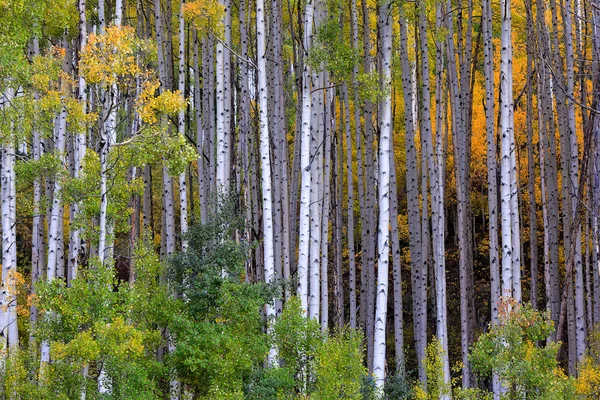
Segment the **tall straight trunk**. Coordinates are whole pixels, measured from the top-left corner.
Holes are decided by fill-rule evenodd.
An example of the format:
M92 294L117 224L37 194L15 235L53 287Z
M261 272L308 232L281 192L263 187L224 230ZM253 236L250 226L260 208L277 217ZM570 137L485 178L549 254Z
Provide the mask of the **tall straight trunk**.
M272 68L272 81L273 85L272 96L274 103L274 108L272 113L274 142L274 160L276 164L274 184L279 184L279 191L275 193L278 206L278 236L280 236L280 259L283 278L288 280L290 276L290 217L289 198L287 133L285 117L285 106L282 46L282 5L280 1L271 0L272 24L272 55L273 59Z
M579 166L578 147L576 135L576 124L574 94L574 55L572 28L572 15L573 11L571 0L565 0L565 7L561 8L563 16L566 71L566 78L568 129L570 138L569 159L569 170L571 210L572 220L578 218L575 213L577 208L579 187ZM575 294L576 362L580 363L585 355L587 333L585 300L584 275L582 259L581 224L575 233L574 241L575 249L574 255L575 275Z
M498 191L497 172L498 174L496 139L494 128L495 111L494 106L494 54L492 36L492 9L490 0L484 0L482 4L482 22L484 49L484 68L486 95L485 100L486 130L487 153L486 157L488 186L488 220L490 277L490 288L491 320L493 325L498 324L498 311L500 296L499 248L498 235ZM495 400L499 400L501 388L498 376L493 374L493 391Z
M350 110L349 103L348 88L344 86L344 90L345 124L345 133L347 180L347 228L346 232L348 244L349 281L349 317L350 327L354 330L357 326L357 322L356 309L357 305L356 294L356 267L355 254L354 231L354 187L353 183L354 177L353 168L352 141L350 121Z
M301 300L302 310L308 312L308 277L310 230L310 204L311 182L311 156L310 152L311 136L311 69L309 63L304 64L302 79L302 122L300 160L301 172L301 183L299 237L298 264L298 284L297 293ZM314 0L308 0L305 6L303 47L304 55L304 59L307 59L312 39L312 24L314 9Z
M2 332L2 342L12 354L18 346L17 299L16 274L17 270L16 233L16 176L15 172L16 154L15 138L11 135L5 138L2 146L0 179L2 208L1 212L2 238L2 293L0 293L0 328ZM14 90L9 88L3 93L2 106L9 107L14 98Z
M335 157L334 161L333 176L334 188L333 205L335 212L334 228L335 232L335 270L334 295L335 315L334 313L335 324L339 329L343 329L345 322L344 289L344 280L342 268L343 248L342 232L343 226L343 157L344 153L342 148L343 144L341 129L336 132L334 147L334 153ZM341 109L341 119L345 114L347 118L347 111L344 113L344 100L342 95L340 107Z
M77 271L79 264L79 256L83 253L82 245L81 232L79 228L71 227L69 244L70 252L68 259L68 282L77 277ZM81 176L83 167L83 161L86 150L86 128L81 131L74 134L73 150L74 154L73 177L76 179ZM86 7L85 1L78 0L79 22L79 52L82 52L87 42L87 30ZM86 82L81 74L78 79L78 90L77 95L84 113L86 112ZM79 211L79 204L75 202L71 206L72 213L74 217L78 215Z
M172 179L168 172L163 160L162 174L163 188L163 207L162 218L165 220L161 227L161 238L164 239L164 256L170 256L175 250L175 225L173 184ZM170 46L165 37L165 27L164 18L161 12L160 0L155 0L155 22L156 36L158 51L159 77L161 84L159 91L162 93L169 85L168 65L169 61L167 57L168 49ZM166 130L166 119L164 116L161 123Z
M331 183L330 179L331 171L332 135L336 131L335 122L335 97L333 88L326 91L327 100L326 109L330 109L329 113L325 112L325 120L324 169L324 184L321 216L322 214L321 229L321 292L321 317L320 319L322 332L326 332L329 324L329 306L328 273L329 259L328 255L329 239L329 218L331 207Z
M513 298L513 253L518 244L513 242L512 231L515 227L512 220L513 214L511 199L513 194L511 185L513 148L514 143L510 141L514 136L512 73L512 34L510 0L501 0L501 19L502 23L501 44L500 85L500 120L501 144L501 177L500 181L501 187L501 221L502 243L502 297Z
M186 167L183 172L181 172L178 178L179 182L180 223L180 228L182 239L181 246L182 252L187 249L188 244L186 236L188 229L188 203L187 194L186 171ZM180 91L181 95L185 97L186 70L185 49L185 24L183 10L184 0L182 0L180 4L179 23L179 51L178 90ZM185 111L183 108L178 115L178 133L185 136L185 130L186 124L185 115Z
M405 373L404 339L402 287L401 264L401 253L399 239L398 214L398 198L394 144L392 139L390 145L390 216L391 238L391 245L393 265L394 318L395 360L395 370L397 376Z
M359 83L358 79L359 67L357 62L353 66L352 77L354 114L354 123L357 159L357 173L358 193L360 216L360 221L366 221L365 217L366 213L364 190L362 145L361 130L360 104L359 93ZM367 284L366 273L366 269L364 266L365 254L364 247L366 240L366 223L361 223L361 260L361 266L360 299L358 324L364 328L365 322L366 298L366 288ZM352 46L354 51L358 52L358 34L359 36L358 24L357 1L351 0L351 22Z
M462 368L462 388L471 388L473 379L468 358L470 346L473 340L472 311L472 265L471 254L472 242L471 237L472 227L470 221L469 166L470 158L470 98L469 94L472 40L469 26L468 26L463 50L462 32L462 5L458 19L458 47L460 78L456 74L452 74L453 105L453 123L456 128L453 132L455 167L457 207L457 232L459 256L460 302L461 328ZM471 7L469 2L468 9L468 25L471 23ZM454 38L449 35L448 40L454 47ZM426 23L423 16L421 26ZM426 36L422 33L422 40L426 40ZM423 8L421 15L425 13Z
M425 366L425 354L427 338L427 296L419 288L422 281L422 272L420 222L419 198L417 176L417 162L415 142L415 124L414 115L412 111L414 94L409 62L407 45L406 20L401 6L400 9L400 53L404 106L406 160L407 166L406 170L409 236L409 245L411 257L411 270L414 332L420 383L425 385L427 380Z
M535 172L533 138L533 89L532 82L533 62L532 57L533 51L533 39L532 35L528 35L526 44L527 48L527 85L526 114L528 167L528 186L529 208L529 225L530 233L529 237L530 247L530 300L531 304L534 309L538 309L538 254L537 231L537 209L535 193L535 183L536 179ZM528 0L526 6L526 19L528 32L533 32L533 20L531 2L532 1Z
M46 276L47 281L50 282L55 279L57 270L58 261L57 257L59 241L59 229L60 223L59 219L64 217L61 213L60 195L61 187L61 183L59 179L55 179L52 195L51 212L48 237L48 256ZM56 132L57 132L55 152L57 152L62 165L64 162L64 155L66 136L66 110L63 108L55 120L56 124ZM41 365L43 370L44 366L50 361L49 356L50 347L49 342L43 340L41 348ZM101 169L104 167L101 162Z
M60 221L63 217L61 203L61 193L62 187L60 179L55 179L52 197L51 216L49 225L49 229L47 273L47 278L49 282L55 278L60 260L59 260L62 233L60 230ZM56 126L56 134L55 151L60 160L63 166L65 161L66 131L66 123L67 111L63 108L55 120Z
M485 102L486 122L487 159L489 232L489 239L490 243L489 252L490 269L491 299L491 309L492 321L494 324L498 322L499 284L500 280L499 275L499 266L498 257L499 253L498 242L498 224L497 179L496 138L494 130L494 120L495 116L494 103L494 57L492 37L492 15L491 0L482 1L482 19L484 42L484 68L486 92Z
M391 2L385 2L379 5L378 15L379 19L378 25L380 33L381 70L380 85L383 93L385 93L381 101L379 121L380 136L379 141L379 197L378 250L378 264L377 293L375 313L373 375L374 374L376 387L381 390L385 382L386 328L388 300L388 278L390 247L389 243L390 197L390 153L392 145L391 86L392 42L392 23L390 14Z
M367 285L366 303L361 305L361 309L366 305L366 326L365 333L367 344L367 361L369 372L373 370L372 360L374 360L374 325L375 293L376 284L375 279L375 246L373 240L368 240L375 234L376 224L375 192L376 186L375 170L373 152L373 146L374 142L372 121L373 115L373 105L370 99L366 99L364 105L365 156L365 206L365 219L363 223L366 227L366 241L363 245L365 257L363 255L363 267L366 271ZM363 72L367 74L371 73L372 58L370 54L371 48L370 34L371 35L369 8L366 0L362 0L363 20Z
M31 280L31 292L34 296L36 292L36 285L43 273L45 266L44 216L41 208L42 194L42 181L40 177L36 177L33 183L33 212L32 239ZM34 162L39 161L42 154L42 141L40 132L37 128L33 130L32 151L32 155ZM30 310L30 324L31 328L35 327L37 321L38 313L36 306L32 303ZM39 43L37 38L33 38L33 51L34 55L39 55ZM32 331L30 335L30 348L35 348L35 338ZM35 91L34 96L34 100L40 100L39 94Z
M594 322L597 324L600 320L600 236L598 215L600 215L600 179L595 179L592 187L589 192L593 194L592 201L592 260L594 275ZM593 35L592 39L593 57L594 60L593 67L597 71L600 64L600 9L597 7L592 7L592 29ZM600 172L600 118L596 113L590 122L593 124L593 143L595 144L590 170L593 175L597 177ZM596 80L593 90L597 91L599 88Z
M256 4L257 26L258 89L260 120L260 147L261 169L262 206L263 216L263 236L265 282L271 282L275 279L274 272L274 247L272 209L271 175L270 143L267 105L268 101L266 66L266 28L265 19L264 0L257 0ZM266 308L266 314L269 321L269 327L274 322L275 312L273 305L267 303ZM268 355L268 362L273 366L277 361L277 352L275 347L272 345Z
M554 323L558 325L560 296L559 289L560 278L558 270L558 259L559 237L558 221L559 209L558 177L556 159L554 111L552 106L551 89L552 78L546 63L551 59L548 33L545 20L545 7L543 3L537 3L536 22L539 41L538 45L541 61L537 57L536 69L538 73L538 115L541 123L539 129L540 141L540 156L545 161L539 163L544 170L543 178L545 182L542 186L542 195L547 197L545 202L542 198L542 204L547 204L544 230L545 242L545 247L549 251L545 252L545 276L547 305ZM555 340L556 333L552 333L550 339Z
M206 68L205 64L202 67L202 75L200 70L199 59L202 56L205 61L206 49L205 40L203 43L201 56L199 46L198 31L194 27L193 34L193 48L194 78L194 106L196 126L196 147L198 154L197 167L198 165L198 193L200 209L200 223L207 223L207 184L205 176L204 138L206 134L206 122L204 116L203 110L206 106L202 99L203 91L201 84L201 75L204 79Z
M310 203L310 246L309 251L310 255L309 274L309 317L319 320L320 307L321 255L321 220L322 216L321 212L322 198L322 172L321 168L323 156L321 149L324 138L324 124L322 120L324 107L322 101L323 94L321 90L312 91L311 99L312 105L311 127L312 125L311 146L311 174ZM313 71L312 78L313 86L318 88L323 86L322 75ZM315 13L315 24L317 24L319 19L319 7L317 7Z
M226 130L226 120L225 101L226 97L225 90L225 48L222 42L218 41L216 47L216 119L217 117L216 127L216 189L220 192L228 189L227 173L227 163L228 155L227 148L228 136Z

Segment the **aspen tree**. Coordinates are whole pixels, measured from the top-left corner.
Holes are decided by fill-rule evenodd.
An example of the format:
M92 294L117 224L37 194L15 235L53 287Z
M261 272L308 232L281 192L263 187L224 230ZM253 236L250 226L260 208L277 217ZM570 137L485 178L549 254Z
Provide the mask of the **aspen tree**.
M260 148L261 170L262 206L263 216L263 231L264 239L263 243L264 253L264 260L265 282L271 282L275 279L274 270L273 222L272 211L271 172L270 140L267 103L268 104L266 65L266 28L265 19L264 0L257 0L256 5L257 24L258 88L258 92L260 112ZM272 304L266 304L266 315L269 320L267 324L272 324L275 317L275 310ZM268 356L268 360L269 364L274 365L277 361L277 353L276 349L272 344Z
M485 99L486 131L486 139L487 147L486 158L488 185L488 224L489 244L491 321L494 326L498 323L498 310L500 299L499 245L498 238L498 213L497 160L496 137L494 129L495 118L494 95L494 64L492 34L492 13L491 0L482 1L482 22L484 49L484 68L486 95ZM501 387L498 376L493 374L493 387L494 399L499 399Z
M0 296L0 330L2 334L1 340L11 354L18 346L17 299L16 277L17 272L16 209L16 176L15 172L16 156L15 135L10 133L4 139L1 154L1 170L0 174L1 196L2 255L2 284ZM15 97L15 92L14 88L7 88L2 95L2 103L1 108L10 107ZM10 126L15 125L12 120Z
M406 180L407 190L409 237L409 245L411 257L411 270L413 306L414 330L415 341L419 371L419 379L422 384L426 384L425 356L427 336L426 324L427 320L427 298L426 293L418 289L422 280L421 242L420 227L420 215L418 199L417 164L415 141L415 127L414 114L412 110L414 95L408 55L406 26L407 22L404 15L404 10L400 6L400 54L403 92L405 114L404 118L406 135L405 140L407 167Z
M308 312L308 272L309 262L310 226L310 200L311 178L311 156L310 152L311 132L311 84L310 79L311 73L311 69L308 63L305 63L303 68L302 81L302 119L300 160L301 170L300 221L299 226L298 285L297 292L301 302L302 310ZM304 30L303 45L304 59L308 59L308 53L312 40L314 0L308 0L305 5L304 18Z
M182 239L181 247L184 252L187 248L187 238L184 236L187 234L188 226L188 207L186 174L185 170L180 173L178 178L179 182L180 224ZM183 97L185 95L186 71L185 48L185 23L183 13L184 0L182 0L180 4L179 23L179 54L178 89ZM185 109L181 109L178 115L178 133L185 136Z
M374 336L373 371L376 387L382 391L385 381L386 330L388 299L388 278L390 247L389 225L390 215L390 155L392 139L391 93L392 46L391 3L386 2L379 5L378 14L378 23L380 39L381 72L380 83L383 94L381 102L379 121L380 136L379 141L379 193L378 197L379 207L378 238L378 276L377 280Z
M354 231L354 187L353 183L354 177L353 170L352 141L350 119L350 108L349 103L348 88L345 86L343 90L345 115L345 134L347 181L347 238L349 270L349 321L351 329L356 329L357 325L356 306L357 308L356 289L356 267L355 254Z

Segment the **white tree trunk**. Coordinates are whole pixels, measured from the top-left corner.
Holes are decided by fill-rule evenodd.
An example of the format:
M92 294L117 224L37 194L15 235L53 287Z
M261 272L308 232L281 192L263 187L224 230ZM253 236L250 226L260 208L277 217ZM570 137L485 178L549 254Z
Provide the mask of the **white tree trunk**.
M268 101L266 66L266 28L265 19L264 0L257 0L256 6L257 24L257 44L258 66L258 89L260 120L260 142L261 174L262 203L263 221L263 237L265 282L272 282L274 279L274 248L272 202L271 179L270 142L267 105ZM275 313L275 309L273 305L267 303L266 308L269 329L272 329L272 323L274 323ZM269 364L274 365L277 361L277 353L276 349L273 345L269 350L268 359Z
M402 6L400 9L401 13L400 20L400 55L405 115L404 116L406 136L405 141L407 170L406 175L408 217L409 231L409 245L411 257L411 272L415 344L417 357L420 384L426 385L425 355L427 335L427 298L426 293L418 289L422 281L421 245L419 199L417 175L417 162L415 140L415 114L412 110L415 96L413 89L411 74L411 69L408 56L406 27L408 23L404 15Z
M0 297L0 331L2 335L2 344L6 345L10 352L18 346L17 305L17 289L14 275L17 271L16 232L16 201L15 146L14 137L10 136L5 138L2 147L1 173L0 177L2 212L1 222L2 228L2 283ZM7 89L2 98L3 106L12 102L14 97L14 89Z
M79 264L79 255L82 251L82 242L80 229L71 229L70 240L70 253L68 257L68 280L69 282L77 277L77 271ZM86 150L86 129L84 128L81 132L77 132L74 136L74 156L73 177L76 179L80 177L83 171L83 162ZM84 0L78 0L79 20L79 32L80 38L79 49L80 53L86 45L87 41L87 31L86 4ZM87 113L86 104L86 82L82 75L80 75L78 85L78 99L81 104L84 113ZM76 216L79 211L79 204L75 202L72 206L73 215Z
M348 245L349 281L349 312L350 326L353 330L357 327L356 310L356 269L355 254L354 231L354 187L353 182L354 178L353 169L352 142L350 120L350 111L348 93L348 88L344 87L344 106L346 111L345 118L346 135L345 139L346 151L347 183L347 229L346 233L347 237Z
M379 197L378 250L378 276L377 280L374 337L373 373L376 381L376 386L379 390L383 389L385 377L386 332L387 312L389 256L390 252L389 237L389 227L390 211L389 207L390 181L390 152L392 139L391 92L392 37L392 28L390 14L391 3L386 2L379 6L379 18L381 62L382 71L381 76L381 87L384 94L381 102L380 113L379 164Z
M310 152L311 134L311 84L310 79L311 73L311 69L308 63L305 63L303 68L302 109L301 150L300 149L301 182L299 238L298 273L298 287L297 292L301 302L302 310L308 312L308 277L309 255L310 227L310 202L311 180L311 156ZM312 39L312 24L314 8L314 0L308 0L305 7L304 24L305 25L303 42L304 52L304 59L308 59L308 51L310 47Z
M217 139L216 177L217 191L223 191L228 189L227 172L227 142L225 114L225 49L222 42L218 41L216 48L217 55L216 66L217 69L216 74L217 81L216 102L217 127L216 131Z
M180 227L182 239L181 247L182 251L186 250L188 245L186 236L188 229L188 215L186 173L187 167L179 176L180 223ZM179 22L179 54L178 89L183 97L185 95L185 76L186 72L185 53L185 24L183 10L184 0L182 0L180 5ZM178 131L180 134L185 136L185 110L183 109L179 112L178 119Z
M501 160L500 186L502 253L502 297L507 298L513 297L513 252L516 246L513 242L512 230L513 228L511 208L511 175L512 163L511 157L513 157L511 141L514 129L513 108L512 69L512 41L510 0L501 0L501 19L502 23L501 38L500 90L501 91L500 108Z

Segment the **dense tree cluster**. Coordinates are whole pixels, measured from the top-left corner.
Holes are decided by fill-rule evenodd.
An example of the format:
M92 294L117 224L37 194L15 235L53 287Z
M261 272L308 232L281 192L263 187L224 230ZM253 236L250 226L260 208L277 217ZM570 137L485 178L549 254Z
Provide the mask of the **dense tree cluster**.
M594 398L600 386L597 331L600 321L600 6L599 0L399 0L76 0L0 0L0 104L2 276L0 295L0 362L2 395L7 398L370 398L383 395L392 398Z

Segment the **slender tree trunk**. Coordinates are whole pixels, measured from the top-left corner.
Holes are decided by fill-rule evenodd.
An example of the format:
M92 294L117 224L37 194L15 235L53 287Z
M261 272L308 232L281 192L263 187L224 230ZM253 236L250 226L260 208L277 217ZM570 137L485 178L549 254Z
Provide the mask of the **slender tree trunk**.
M180 219L180 228L182 239L181 248L183 252L187 249L188 243L186 236L188 229L188 201L187 196L186 169L178 176L179 185ZM179 23L179 52L178 89L181 95L185 97L185 79L186 71L185 48L185 24L183 10L184 0L182 0L180 4ZM183 109L179 112L178 119L178 133L185 136L185 109Z
M1 340L11 354L18 348L17 299L16 274L17 270L16 233L16 176L15 171L16 155L15 136L9 135L4 141L2 146L0 182L1 186L1 198L2 208L1 212L2 238L2 291L0 295L0 330L2 334ZM10 107L15 97L14 89L10 88L3 93L2 100L2 107ZM5 355L1 358L3 364Z
M401 6L400 8L400 53L404 99L406 140L405 144L407 165L406 169L409 235L409 245L411 257L411 271L413 307L413 317L417 357L419 372L419 379L422 385L426 385L425 355L427 336L427 305L427 295L419 289L422 278L421 243L420 226L420 215L418 199L417 164L415 141L415 126L414 115L412 111L414 94L409 62L407 45L406 20Z
M346 152L347 184L347 231L349 272L349 313L350 327L354 330L357 326L357 322L356 309L357 305L356 298L356 267L355 254L354 231L354 187L353 182L354 178L353 169L352 142L350 120L350 111L348 95L348 88L344 86L344 104L346 112L345 116L346 138L345 136Z
M490 271L491 321L494 326L498 323L498 310L500 298L499 244L498 239L498 216L497 159L496 138L494 130L494 120L495 116L494 103L494 55L492 37L492 9L490 0L484 0L482 4L482 23L484 46L484 68L486 95L485 100L487 154L488 204L489 253ZM493 392L495 400L499 400L501 389L498 375L493 374Z
M266 28L265 19L264 0L257 0L256 4L257 26L258 89L260 113L260 147L261 169L262 206L263 214L263 231L264 239L263 243L264 253L264 260L265 282L272 282L274 279L274 257L271 180L270 142L267 105L268 103L267 84L266 65ZM274 322L275 312L273 305L267 303L266 308L266 314L269 321L269 327ZM269 364L274 365L277 361L277 353L276 349L273 345L269 351L268 360Z
M303 68L302 107L302 119L300 164L302 173L301 178L301 183L299 237L298 276L298 286L297 293L301 300L302 310L308 312L308 277L310 230L310 222L311 164L310 144L311 140L311 84L310 80L311 72L310 64L305 63ZM304 59L307 59L312 39L312 24L314 8L314 0L308 0L305 7L304 24L305 28L304 33L303 45L304 49Z
M379 151L379 197L378 250L378 261L377 298L375 312L373 372L376 382L376 387L380 390L384 387L385 379L386 330L388 299L388 278L390 247L389 227L390 213L390 155L392 139L391 92L392 38L391 3L386 2L379 5L379 20L378 25L380 33L380 46L382 70L380 80L381 89L385 94L381 100Z

